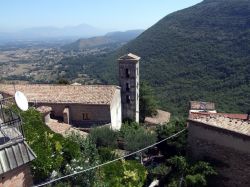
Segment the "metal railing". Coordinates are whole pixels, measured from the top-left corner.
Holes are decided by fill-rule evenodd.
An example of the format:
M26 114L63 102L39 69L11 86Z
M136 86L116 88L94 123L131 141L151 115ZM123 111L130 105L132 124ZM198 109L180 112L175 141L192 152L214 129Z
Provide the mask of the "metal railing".
M15 105L14 98L6 98L0 100L0 146L2 146L9 143L14 142L18 140L22 140L24 137L23 129L22 124L21 116L13 112L12 107Z

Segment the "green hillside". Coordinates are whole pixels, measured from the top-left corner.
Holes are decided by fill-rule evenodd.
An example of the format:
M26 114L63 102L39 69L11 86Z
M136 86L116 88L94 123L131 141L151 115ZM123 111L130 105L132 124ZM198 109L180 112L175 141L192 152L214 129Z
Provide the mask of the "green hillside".
M142 57L140 73L141 73L141 79L149 83L154 87L162 108L166 109L176 114L186 114L189 100L200 100L216 102L217 107L220 111L233 112L247 112L250 108L250 0L206 0L194 6L171 14L165 17L138 37L113 54L98 57L94 61L96 62L88 65L88 72L92 74L107 83L112 83L117 82L117 63L116 58L126 52L132 52Z

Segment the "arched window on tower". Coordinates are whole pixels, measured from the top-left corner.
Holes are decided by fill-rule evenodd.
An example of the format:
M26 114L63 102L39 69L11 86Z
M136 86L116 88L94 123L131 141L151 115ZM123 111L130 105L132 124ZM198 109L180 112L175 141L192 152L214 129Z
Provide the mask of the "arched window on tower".
M129 104L131 101L129 94L128 96L127 94L126 98L126 102Z
M128 83L126 83L126 91L129 92L130 90L130 84Z
M130 70L128 69L126 69L126 78L129 78L130 76Z

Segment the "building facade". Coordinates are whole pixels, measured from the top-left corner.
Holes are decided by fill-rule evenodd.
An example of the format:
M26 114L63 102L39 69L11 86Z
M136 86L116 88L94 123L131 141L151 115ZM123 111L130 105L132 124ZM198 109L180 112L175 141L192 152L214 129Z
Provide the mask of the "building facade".
M26 85L15 85L16 90L23 92L27 97L30 106L40 107L43 106L50 107L51 109L50 113L51 117L71 124L78 127L87 128L100 125L111 124L112 129L119 130L121 126L121 99L120 88L116 86L108 85L41 85L36 84L32 85ZM14 96L14 90L12 85L0 85L0 92L6 96Z
M121 93L122 113L122 119L124 120L129 119L135 121L139 123L139 63L140 57L137 56L133 54L129 53L129 54L123 56L118 59L119 65L119 82L121 89Z
M230 114L220 113L198 112L192 112L189 114L188 125L188 139L189 155L192 159L197 160L203 160L210 161L213 165L218 173L217 180L212 181L214 182L213 186L238 186L245 187L250 186L250 123L249 118L247 114Z

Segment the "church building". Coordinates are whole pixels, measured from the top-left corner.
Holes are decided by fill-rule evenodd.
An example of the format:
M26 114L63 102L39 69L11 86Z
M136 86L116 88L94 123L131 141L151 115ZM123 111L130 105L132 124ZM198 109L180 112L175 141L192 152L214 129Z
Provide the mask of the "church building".
M14 85L0 84L0 93L5 97L10 97L14 96L16 90L24 93L28 100L29 106L42 107L42 106L51 108L50 117L54 118L77 127L86 128L103 125L110 124L112 129L117 130L121 129L122 120L126 120L128 119L139 122L139 63L140 57L130 53L123 56L118 59L119 65L119 78L120 86L112 85L63 85L41 84L21 84L15 85L15 90L13 86Z

